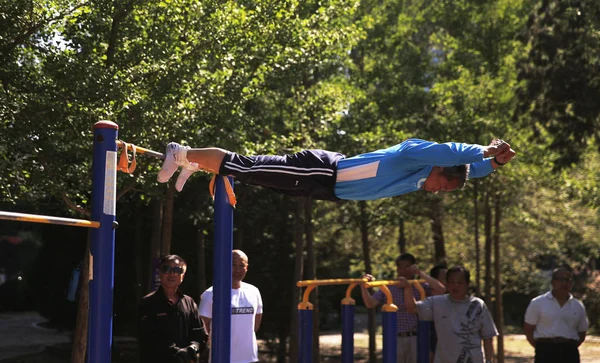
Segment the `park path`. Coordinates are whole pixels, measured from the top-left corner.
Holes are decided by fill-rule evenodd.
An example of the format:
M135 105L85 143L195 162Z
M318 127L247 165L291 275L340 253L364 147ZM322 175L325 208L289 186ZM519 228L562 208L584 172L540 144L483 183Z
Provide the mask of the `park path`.
M68 344L71 340L71 332L45 328L43 323L48 321L36 312L0 312L0 361L11 358L42 352L45 348L61 344ZM507 354L505 363L524 363L533 361L533 349L524 342L524 335L508 335L505 341ZM321 334L320 341L323 362L339 362L339 358L341 343L341 334L336 332ZM600 336L589 336L580 348L582 363L600 363ZM368 339L368 334L357 331L354 335L355 343L356 363L366 362L367 349L358 346L366 346ZM115 341L134 341L134 338L122 337L115 337ZM381 340L377 346L381 349Z
M527 343L524 335L520 334L509 334L505 336L505 363L529 363L533 362L534 354L533 348ZM580 347L581 363L600 363L600 336L588 336L584 344ZM341 335L337 333L325 334L320 336L320 342L321 350L327 352L326 356L334 356L340 354L341 340ZM368 342L368 334L359 332L354 334L355 343L358 341ZM362 356L367 356L367 349L356 348L357 344L355 344L355 352L360 351ZM380 339L377 344L379 349L382 347ZM366 360L359 359L354 362L366 362ZM334 362L335 360L327 360L327 362Z
M63 343L68 343L70 340L70 332L45 328L39 325L48 321L36 312L2 312L0 315L0 361L4 359L21 356L27 354L43 351L46 347Z

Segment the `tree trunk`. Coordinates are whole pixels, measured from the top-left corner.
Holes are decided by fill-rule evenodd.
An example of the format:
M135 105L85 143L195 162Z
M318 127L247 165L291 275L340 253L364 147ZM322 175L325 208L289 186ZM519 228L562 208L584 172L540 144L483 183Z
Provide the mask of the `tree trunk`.
M491 264L492 246L492 237L491 232L492 216L490 204L490 192L488 189L485 194L484 200L485 236L485 270L484 293L484 300L487 306L490 306L491 302L491 272L492 268Z
M76 320L76 324L73 336L73 342L71 359L71 363L84 363L85 361L87 346L88 324L89 300L89 287L90 277L92 274L90 260L91 230L88 230L87 245L83 262L80 268L80 275L78 287L79 289L79 293Z
M200 297L207 288L206 263L205 238L203 232L202 224L200 223L197 227L196 237L197 251L197 281L199 292L198 298L198 302L200 301Z
M234 227L233 248L235 249L244 250L244 241L245 233L244 229L245 223L245 213L241 211L235 214L236 221ZM235 193L238 205L245 205L245 196L243 192L244 188L238 188Z
M500 193L497 193L495 201L495 215L494 217L495 221L494 248L495 254L494 258L495 266L495 291L496 299L495 306L496 324L499 334L497 338L497 363L504 363L504 352L503 329L503 302L502 295L501 272L500 230L501 210L501 202Z
M443 233L443 213L442 200L436 197L436 201L431 205L430 217L431 229L434 243L435 255L435 259L437 263L446 259L445 244Z
M161 256L164 256L170 254L172 238L173 213L174 207L175 188L175 184L173 181L169 181L168 183L165 201L164 206L163 223L162 234L161 246L160 251Z
M296 223L294 223L294 239L296 244L295 251L295 256L294 283L301 280L303 276L303 270L304 230L304 225L303 221L304 211L304 206L305 198L296 198L295 205L294 215ZM292 291L292 297L291 312L292 322L289 337L290 335L289 348L289 363L296 363L298 360L299 347L298 342L298 304L300 300L300 288L294 288ZM286 345L285 341L280 341L279 344Z
M317 279L316 270L316 255L314 245L312 218L313 202L311 199L307 199L304 204L305 208L305 217L304 221L305 225L305 232L307 252L307 258L306 279L311 280ZM310 296L310 300L313 305L313 362L318 363L320 362L320 345L319 308L319 289L317 286Z
M399 219L399 231L398 246L400 254L406 253L406 240L405 227L404 218L401 216Z
M372 269L370 257L369 228L369 218L365 201L359 201L360 215L360 228L362 244L363 258L365 265L365 273L372 274ZM367 309L368 313L369 353L369 362L373 363L377 362L376 349L377 351L376 340L376 312L374 308Z
M293 269L291 275L288 275L290 264L290 245L286 243L277 243L277 253L275 258L278 262L275 264L277 271L281 271L282 275L278 279L278 285L284 285L290 287L292 297L286 296L287 291L282 291L281 301L277 304L276 309L279 312L275 320L277 321L276 328L277 339L276 356L278 363L287 363L287 343L290 336L290 331L292 316L297 316L297 300L290 302L293 298L294 293L297 293L299 289L295 287L294 274ZM276 238L280 241L284 241L289 239L289 230L294 231L297 220L293 218L288 222L282 222L278 229L278 234ZM286 207L282 214L287 215L295 212L288 207L295 206L294 200L286 196L282 196L281 203ZM287 311L289 318L285 318L286 309L291 305L292 309ZM286 302L286 298L291 299Z
M474 210L474 234L476 267L475 276L475 287L477 296L481 296L481 273L480 254L479 231L479 206L478 202L479 194L479 181L474 179L474 196L473 200Z
M109 34L108 45L106 55L106 63L107 67L111 67L113 63L114 57L117 47L117 43L119 39L119 28L121 24L126 18L133 10L134 5L134 1L132 0L123 5L123 6L115 10L112 21L111 25L111 29ZM116 2L117 5L120 2Z
M287 362L286 357L286 342L289 334L288 333L286 328L286 330L282 329L278 329L278 340L279 342L277 348L277 363L283 363ZM291 358L289 361L292 362Z
M135 229L134 238L135 256L133 257L136 277L135 289L136 295L136 301L139 301L144 296L143 291L143 282L146 281L144 274L143 263L145 255L143 245L144 212L144 205L141 203L136 203Z
M160 255L160 244L162 231L163 209L162 201L156 198L152 200L152 233L150 247L150 262L148 265L148 271L149 271L145 293L148 293L155 290L156 283L155 279L156 267L156 263Z

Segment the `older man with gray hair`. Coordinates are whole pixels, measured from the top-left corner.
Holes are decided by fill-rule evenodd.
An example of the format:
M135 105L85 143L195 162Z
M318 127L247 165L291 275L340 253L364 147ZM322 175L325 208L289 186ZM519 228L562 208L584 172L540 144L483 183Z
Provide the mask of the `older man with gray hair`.
M585 340L588 327L588 321L583 303L573 297L570 292L573 285L572 269L566 267L560 267L553 271L551 284L552 290L531 300L525 314L524 331L528 341L535 349L535 363L580 363L580 358L578 348Z

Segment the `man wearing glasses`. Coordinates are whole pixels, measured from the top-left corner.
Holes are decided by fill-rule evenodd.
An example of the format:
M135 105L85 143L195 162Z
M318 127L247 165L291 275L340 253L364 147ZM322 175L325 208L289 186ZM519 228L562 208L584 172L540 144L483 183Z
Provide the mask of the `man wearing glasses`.
M573 284L572 273L570 268L561 267L554 270L552 274L551 291L537 297L532 300L527 308L525 316L524 331L528 341L535 349L535 363L580 363L580 358L578 347L585 341L588 325L585 308L581 301L575 299L570 292Z
M155 291L142 298L139 307L139 337L141 362L189 363L196 362L199 353L203 351L206 346L207 337L199 317L197 305L192 298L182 293L179 288L184 278L187 267L185 260L176 255L166 255L159 262L160 287Z

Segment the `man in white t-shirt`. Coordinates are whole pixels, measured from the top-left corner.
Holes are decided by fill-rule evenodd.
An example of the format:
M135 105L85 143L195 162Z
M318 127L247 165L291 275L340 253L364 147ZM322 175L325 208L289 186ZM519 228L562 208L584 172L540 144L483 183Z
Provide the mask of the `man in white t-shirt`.
M258 362L258 346L255 332L259 329L262 320L263 306L262 300L259 289L250 284L242 282L248 270L248 258L246 254L240 250L232 250L232 291L231 306L232 310L231 314L231 363L243 363ZM211 323L212 319L213 293L213 287L211 286L202 294L199 309L199 313L210 336L212 329Z
M578 346L584 342L588 328L588 321L583 303L573 297L570 292L573 284L572 273L570 269L562 267L553 271L551 284L552 290L533 299L526 310L525 318L524 331L528 341L535 349L535 363L580 363Z
M482 299L467 294L470 280L470 272L462 266L456 266L449 269L446 274L447 286L448 293L441 295L428 297L425 301L416 302L413 296L411 286L405 279L400 278L404 292L407 311L419 315L419 319L434 322L438 340L434 363L492 363L494 358L493 339L498 333L490 313Z

